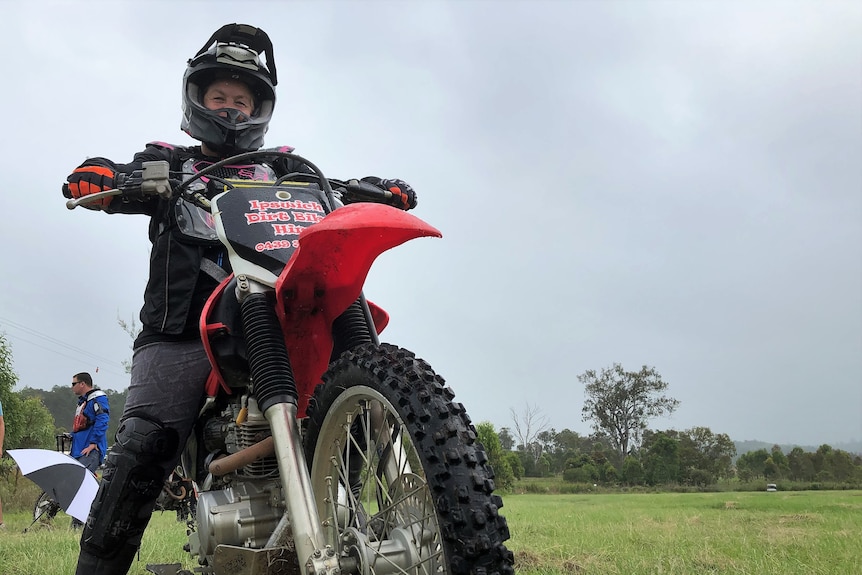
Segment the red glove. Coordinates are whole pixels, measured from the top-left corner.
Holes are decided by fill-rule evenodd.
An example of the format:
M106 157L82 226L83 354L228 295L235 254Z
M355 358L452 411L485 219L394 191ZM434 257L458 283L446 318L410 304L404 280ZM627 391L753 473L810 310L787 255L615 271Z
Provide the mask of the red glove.
M75 169L67 178L68 184L63 186L64 195L76 199L114 188L115 173L112 169L102 166L85 166ZM84 205L93 209L103 209L111 203L114 197L106 197Z
M361 180L392 193L392 197L389 199L388 204L406 211L415 208L419 200L415 192L405 180L385 180L372 176L367 176Z
M418 202L418 196L412 187L404 181L399 179L384 179L374 183L378 186L393 193L392 201L392 205L406 211L410 209L415 208Z

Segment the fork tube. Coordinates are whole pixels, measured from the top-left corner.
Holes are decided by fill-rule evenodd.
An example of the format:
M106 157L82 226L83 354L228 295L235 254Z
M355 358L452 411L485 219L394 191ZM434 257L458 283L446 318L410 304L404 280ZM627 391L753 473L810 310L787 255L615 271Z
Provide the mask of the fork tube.
M254 395L270 426L275 446L275 454L279 470L282 489L301 567L305 568L314 554L321 558L325 542L317 513L307 464L304 457L297 417L297 391L287 350L277 317L270 304L271 288L254 279L241 275L237 279L237 294L240 301Z
M289 513L290 521L300 565L304 567L313 553L324 548L324 539L316 509L309 473L301 443L298 425L296 405L289 403L279 403L269 408L264 414L271 428L276 448L276 456L284 495Z
M264 414L272 405L284 402L296 403L297 393L292 369L279 322L270 302L272 298L272 290L256 281L241 275L237 279L237 291L240 302L243 328L245 334L249 367L255 397Z

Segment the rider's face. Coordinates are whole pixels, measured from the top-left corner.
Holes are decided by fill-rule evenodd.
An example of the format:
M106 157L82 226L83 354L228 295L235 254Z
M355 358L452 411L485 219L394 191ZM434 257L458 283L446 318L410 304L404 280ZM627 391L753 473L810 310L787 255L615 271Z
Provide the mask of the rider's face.
M203 106L210 110L216 110L228 108L237 110L241 112L246 116L251 117L254 105L253 96L247 85L239 81L228 79L214 81L206 90L203 97ZM222 115L227 116L224 112Z

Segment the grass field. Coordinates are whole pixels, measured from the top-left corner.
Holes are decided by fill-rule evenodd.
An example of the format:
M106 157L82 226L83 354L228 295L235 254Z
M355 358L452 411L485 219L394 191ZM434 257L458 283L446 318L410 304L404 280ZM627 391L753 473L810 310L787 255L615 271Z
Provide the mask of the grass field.
M508 547L515 552L519 575L567 575L577 573L601 575L686 575L690 574L777 575L862 575L862 491L827 492L767 492L687 494L518 495L506 498L504 510L513 535Z
M530 494L506 496L504 510L513 536L507 545L516 553L516 573L523 575L862 575L862 491L765 493L537 495ZM62 513L51 527L38 527L27 533L21 533L33 518L20 510L6 513L7 530L0 532L0 575L66 575L73 574L79 536L69 528L69 518ZM133 565L131 575L146 575L145 563L183 562L187 569L194 566L182 549L185 531L172 513L156 514L144 540L140 560Z

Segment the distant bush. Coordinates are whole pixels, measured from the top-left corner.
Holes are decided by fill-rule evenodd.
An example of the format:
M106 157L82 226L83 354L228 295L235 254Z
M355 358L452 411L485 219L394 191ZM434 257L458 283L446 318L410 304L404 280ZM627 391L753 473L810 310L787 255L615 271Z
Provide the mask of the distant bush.
M767 481L763 479L743 481L737 479L725 480L707 485L660 484L652 486L639 486L621 485L593 480L583 475L583 468L567 470L555 476L539 478L528 477L515 481L511 489L504 491L508 493L528 494L617 493L660 493L664 492L681 493L748 492L765 491ZM846 483L815 481L806 482L770 481L777 484L778 491L800 491L853 490L862 489L862 485Z

